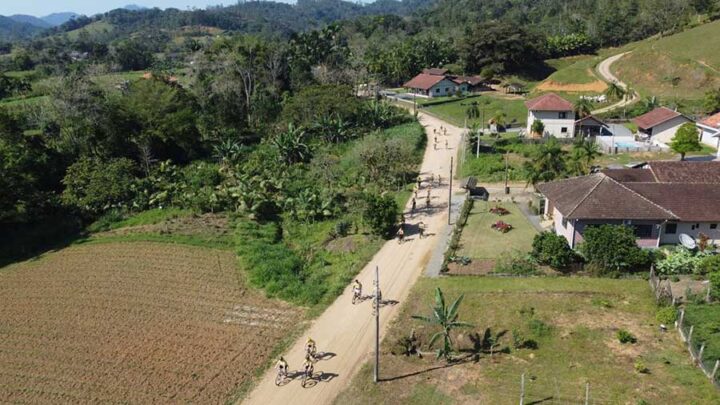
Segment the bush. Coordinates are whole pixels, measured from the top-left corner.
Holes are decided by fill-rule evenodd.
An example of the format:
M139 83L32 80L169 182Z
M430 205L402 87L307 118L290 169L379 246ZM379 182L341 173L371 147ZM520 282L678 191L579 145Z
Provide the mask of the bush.
M720 271L716 271L712 273L711 272L708 278L710 282L711 288L711 298L714 300L720 300Z
M698 267L703 257L703 256L699 254L697 255L683 247L678 247L675 251L671 253L665 258L657 262L656 267L658 273L667 275L672 274L691 274L696 272L700 268Z
M62 201L67 205L75 207L92 216L102 213L110 209L124 207L133 199L135 178L133 174L135 170L135 165L131 160L123 158L107 160L82 158L69 167L63 180L65 187L62 196Z
M649 370L645 364L642 360L638 359L634 364L634 368L636 372L644 374L649 372Z
M352 225L353 224L349 221L345 220L341 220L335 224L334 230L335 234L336 235L340 237L344 237L348 235L351 229Z
M656 319L660 324L667 325L673 325L677 318L677 311L675 307L671 306L667 306L658 309L656 313Z
M518 276L527 276L534 275L538 273L537 265L526 256L517 253L513 254L505 254L496 261L493 272L501 274L506 274Z
M617 338L620 343L625 344L629 343L633 344L637 342L637 338L632 334L626 330L622 329L617 332Z
M585 257L587 261L597 266L599 275L604 275L613 271L630 271L643 269L647 267L651 260L650 253L638 247L632 227L620 225L589 226L584 233L584 241L580 246L580 251Z
M365 195L364 208L362 214L364 222L368 225L372 233L379 236L386 236L390 233L394 226L397 218L398 206L394 199L390 196L381 196L369 193Z
M717 272L720 272L720 255L709 255L711 256L706 256L701 259L698 264L696 268L696 273L703 274L709 274Z
M532 256L541 264L548 265L555 269L567 269L576 259L576 254L570 247L565 238L551 232L545 232L535 235L532 246Z

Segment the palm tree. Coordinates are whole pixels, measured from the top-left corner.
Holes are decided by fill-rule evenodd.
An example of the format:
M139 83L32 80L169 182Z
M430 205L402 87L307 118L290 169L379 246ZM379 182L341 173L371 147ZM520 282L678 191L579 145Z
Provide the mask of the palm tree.
M277 150L281 161L287 164L292 164L307 161L310 157L311 153L310 148L304 141L306 135L305 130L301 127L297 127L292 123L290 123L287 130L279 133L274 137L272 138L271 143Z
M435 293L435 307L431 306L431 317L426 317L413 314L412 318L420 320L430 324L439 325L443 330L436 333L430 338L429 346L432 347L437 340L443 338L443 346L436 351L437 358L444 357L447 361L451 361L451 356L454 350L451 335L453 329L461 327L472 327L469 323L458 321L458 312L459 306L463 299L464 295L459 296L448 308L446 305L444 296L440 288L436 288Z
M573 175L584 175L589 174L593 162L600 154L600 150L596 143L588 139L580 139L574 144L568 160L569 170Z
M590 115L593 107L591 101L585 98L581 98L574 104L574 109L575 113L578 118L582 118Z
M528 175L528 184L535 185L541 181L548 182L564 175L566 171L565 158L566 152L562 150L560 143L554 137L550 137L547 142L540 145L534 155L532 160L525 162L525 168Z
M651 111L658 107L659 106L659 102L656 96L649 96L644 99L642 103L643 107L646 111Z
M613 82L609 84L607 90L606 88L605 94L609 99L614 100L621 100L625 94L626 93L624 89L616 82Z
M480 117L480 111L478 107L478 101L474 101L469 104L469 105L466 110L466 117L471 121L476 119Z

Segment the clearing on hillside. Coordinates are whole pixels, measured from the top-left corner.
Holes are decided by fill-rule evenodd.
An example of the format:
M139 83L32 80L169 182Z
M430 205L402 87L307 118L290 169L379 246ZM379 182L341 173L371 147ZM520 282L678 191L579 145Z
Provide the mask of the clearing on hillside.
M224 403L234 396L257 368L265 364L275 346L296 327L302 312L283 303L267 299L255 292L245 289L236 269L236 256L231 252L186 246L144 242L95 244L71 247L36 260L10 266L0 270L0 365L0 403L76 403L99 402L159 403Z
M706 91L720 86L720 41L712 39L720 37L720 21L716 21L661 39L652 38L641 42L634 51L613 65L612 70L619 78L633 87L643 95L651 95L663 98L675 98L688 100L701 99Z

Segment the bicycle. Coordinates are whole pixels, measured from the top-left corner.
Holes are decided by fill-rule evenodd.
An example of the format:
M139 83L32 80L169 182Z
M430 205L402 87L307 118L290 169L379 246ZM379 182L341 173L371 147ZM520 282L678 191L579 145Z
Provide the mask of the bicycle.
M312 381L313 377L314 367L309 367L304 370L303 375L301 382L301 387L306 388L308 381Z
M356 290L353 290L352 304L355 305L359 302L363 302L363 298L360 290L354 289Z
M276 376L275 383L276 386L281 386L287 384L288 380L288 374L287 370L283 369L279 370Z

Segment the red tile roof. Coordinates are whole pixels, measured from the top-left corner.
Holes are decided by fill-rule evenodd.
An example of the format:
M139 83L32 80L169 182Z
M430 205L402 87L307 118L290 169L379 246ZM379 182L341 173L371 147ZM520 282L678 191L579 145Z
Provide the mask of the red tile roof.
M539 185L538 188L561 213L569 219L640 220L673 220L689 222L720 222L720 210L717 205L720 200L720 162L695 162L659 161L650 163L648 169L632 169L608 170L592 175L567 179Z
M428 90L446 78L445 76L433 75L421 73L403 85L403 87L408 88L413 88L425 90Z
M574 107L572 103L553 93L549 93L525 102L527 108L532 111L573 111Z
M700 120L700 124L713 128L718 129L720 129L720 112L717 113L708 117L701 121Z
M639 128L643 129L647 129L651 128L675 118L683 115L666 107L660 107L640 116L636 117L633 121Z

